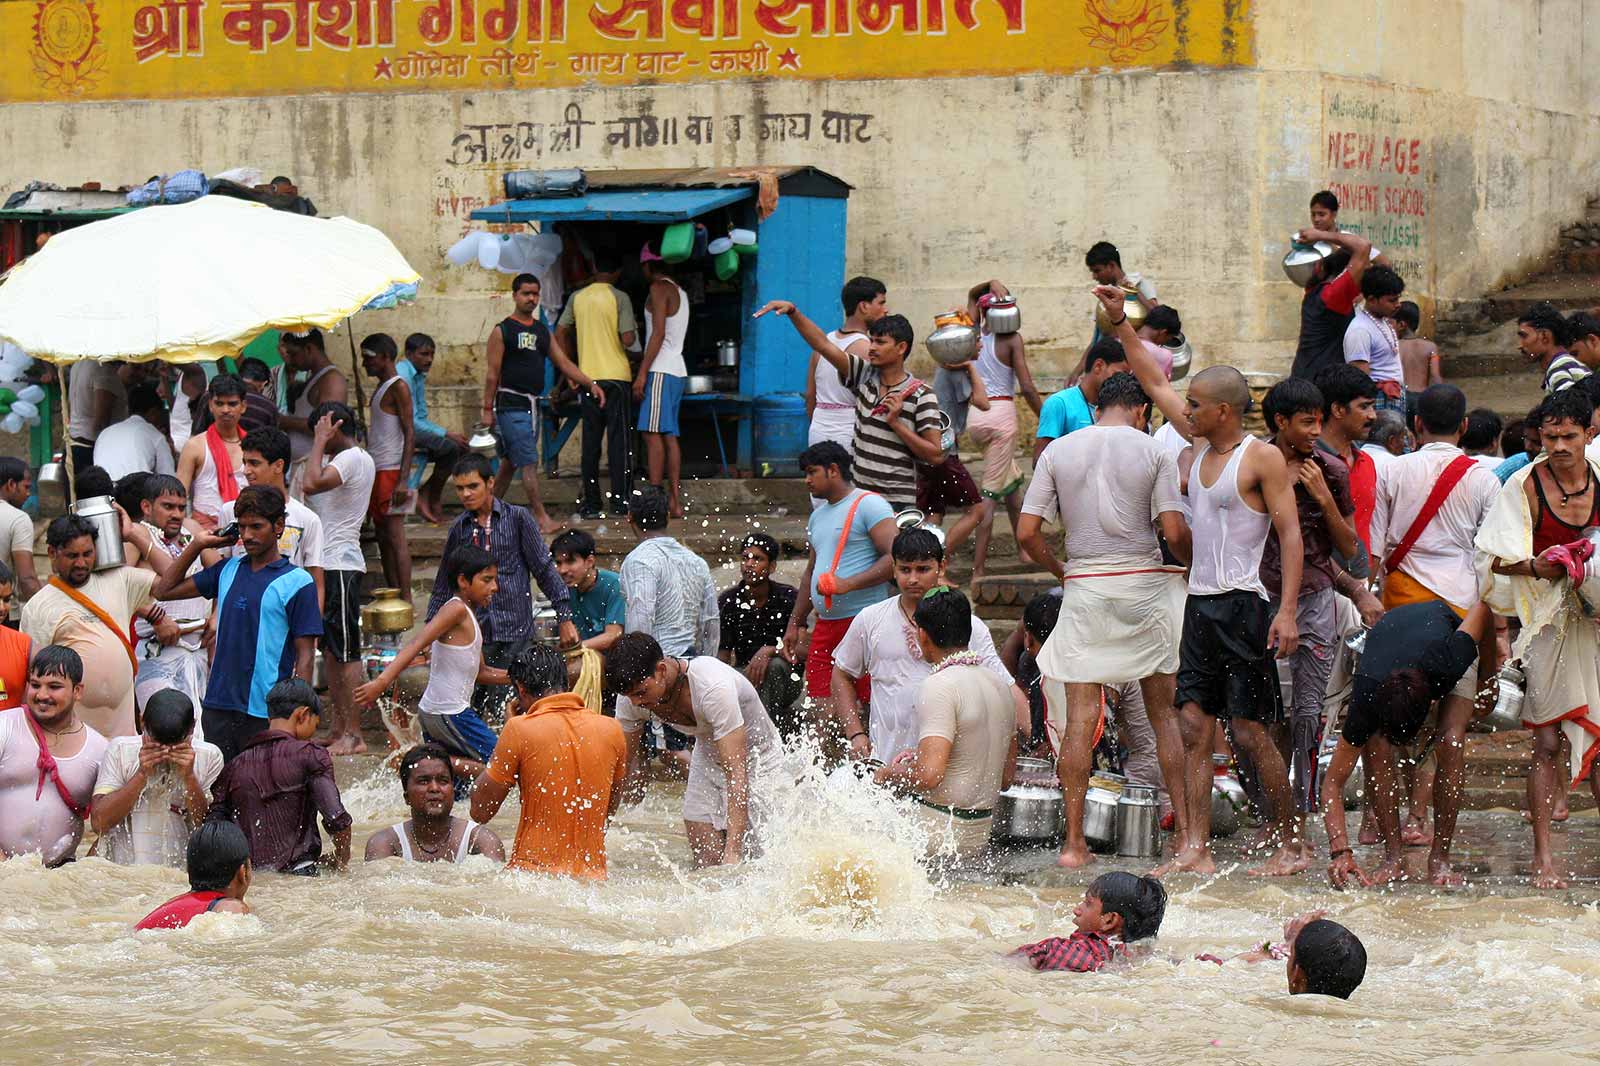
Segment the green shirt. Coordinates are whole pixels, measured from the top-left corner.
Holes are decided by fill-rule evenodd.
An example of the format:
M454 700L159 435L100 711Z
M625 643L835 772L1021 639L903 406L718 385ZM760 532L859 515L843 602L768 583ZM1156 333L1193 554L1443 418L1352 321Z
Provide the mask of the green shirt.
M586 640L602 634L607 625L625 626L625 604L619 577L612 571L601 569L596 571L596 581L588 591L581 593L574 589L570 590L573 618L581 639Z

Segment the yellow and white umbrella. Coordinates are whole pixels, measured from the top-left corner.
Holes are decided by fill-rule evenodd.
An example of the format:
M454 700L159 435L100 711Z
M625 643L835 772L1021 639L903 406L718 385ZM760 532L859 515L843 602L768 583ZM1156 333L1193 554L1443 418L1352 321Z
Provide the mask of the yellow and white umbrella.
M14 268L0 285L0 336L31 356L57 363L112 360L192 362L235 356L265 330L330 329L359 310L414 288L420 277L382 231L344 217L324 219L293 214L225 196L206 196L186 204L145 208L58 233L34 255Z

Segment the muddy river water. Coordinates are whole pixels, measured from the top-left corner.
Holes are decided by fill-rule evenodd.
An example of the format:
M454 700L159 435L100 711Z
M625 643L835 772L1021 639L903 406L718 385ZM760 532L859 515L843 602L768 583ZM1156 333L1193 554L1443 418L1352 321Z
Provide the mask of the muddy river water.
M205 916L183 931L133 935L131 924L184 886L178 870L116 867L93 858L50 872L28 857L0 863L0 1060L21 1063L536 1063L540 1064L963 1063L1594 1063L1600 1054L1600 886L1586 878L1566 892L1536 896L1507 877L1449 895L1418 887L1338 895L1314 876L1267 884L1236 871L1214 879L1175 878L1163 931L1149 956L1102 975L1036 974L1004 956L1016 944L1071 929L1071 912L1091 874L1045 869L1046 855L1013 856L1003 873L935 879L916 861L916 831L889 801L847 777L811 780L786 801L768 855L736 871L690 872L675 788L658 785L610 831L611 880L597 886L505 872L478 858L461 867L358 863L366 835L406 816L397 782L366 759L339 761L346 801L356 819L356 863L348 875L315 880L259 876L249 894L254 916ZM1307 908L1324 907L1364 938L1370 961L1366 982L1350 1002L1286 995L1282 963L1218 968L1193 955L1245 951ZM1467 816L1464 851L1488 874L1526 842L1514 813ZM1593 812L1574 812L1567 850L1592 856L1600 845ZM516 795L494 825L510 842Z

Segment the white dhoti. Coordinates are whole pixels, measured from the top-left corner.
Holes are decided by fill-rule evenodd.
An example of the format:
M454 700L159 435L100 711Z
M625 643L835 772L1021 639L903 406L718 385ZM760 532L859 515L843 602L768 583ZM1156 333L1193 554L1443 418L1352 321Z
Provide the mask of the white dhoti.
M1588 778L1600 753L1600 624L1576 610L1568 610L1564 619L1551 622L1534 634L1521 656L1527 684L1522 723L1529 728L1558 724L1571 745L1570 781L1575 785Z
M153 640L140 642L139 650L142 656L134 687L135 700L141 710L155 693L170 689L182 692L192 700L195 712L194 742L204 739L201 727L201 704L208 683L209 659L206 650L201 646L199 633L182 635L174 645L163 647Z

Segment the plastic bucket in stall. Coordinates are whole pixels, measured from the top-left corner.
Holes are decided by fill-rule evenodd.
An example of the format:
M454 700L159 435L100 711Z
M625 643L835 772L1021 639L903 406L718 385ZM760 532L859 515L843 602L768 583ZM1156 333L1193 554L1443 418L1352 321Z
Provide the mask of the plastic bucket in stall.
M797 458L807 445L809 423L803 395L797 391L759 395L754 402L754 448L753 463L758 476L796 476L800 473Z

